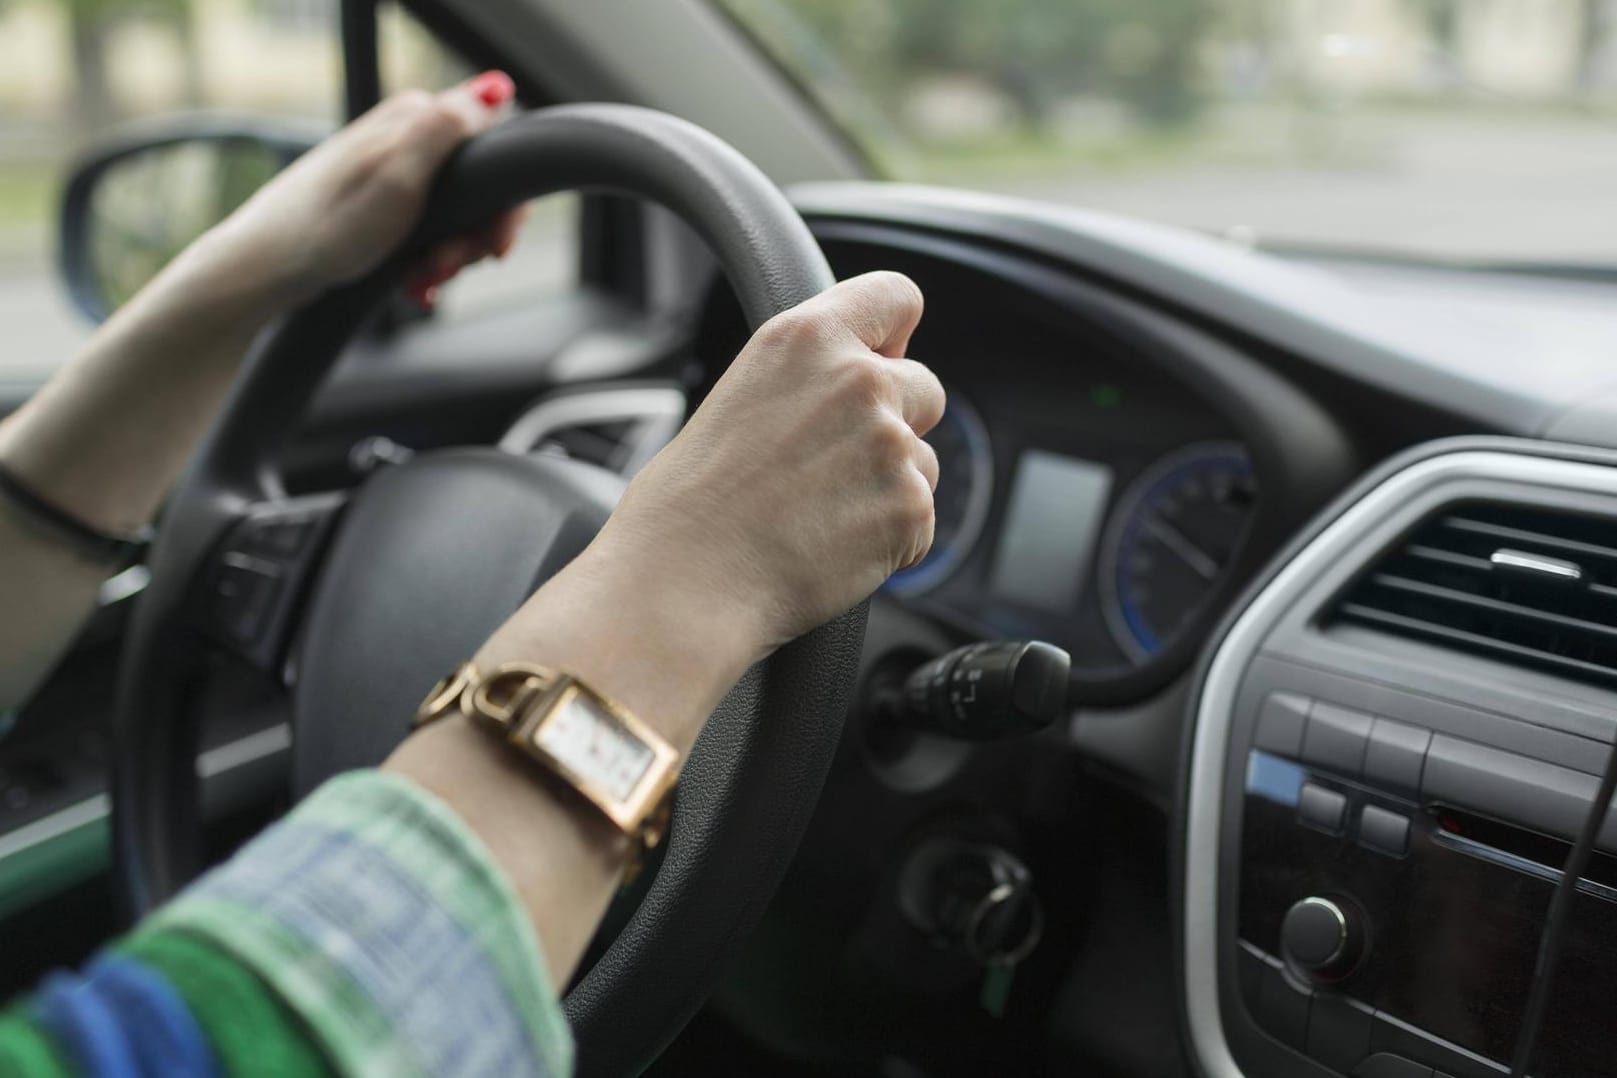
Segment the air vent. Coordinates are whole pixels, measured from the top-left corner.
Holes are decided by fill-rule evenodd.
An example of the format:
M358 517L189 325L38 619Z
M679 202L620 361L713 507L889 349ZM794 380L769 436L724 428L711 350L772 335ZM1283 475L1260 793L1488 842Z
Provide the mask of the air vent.
M639 425L636 421L627 419L614 422L597 422L559 428L550 432L535 451L554 453L600 466L613 471L621 471L626 459L634 451L633 438Z
M517 418L501 438L500 447L511 454L551 453L598 465L629 478L674 436L685 418L687 406L684 390L673 385L660 385L616 386L562 393L542 399Z
M1617 684L1617 521L1558 511L1485 503L1460 504L1425 522L1349 590L1332 611L1334 621L1368 625L1396 635L1421 639L1520 665L1607 685Z

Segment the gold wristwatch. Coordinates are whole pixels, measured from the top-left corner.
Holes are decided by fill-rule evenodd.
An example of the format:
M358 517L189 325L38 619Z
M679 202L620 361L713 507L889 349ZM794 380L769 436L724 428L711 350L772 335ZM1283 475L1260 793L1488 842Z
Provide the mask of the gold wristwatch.
M416 728L455 713L464 714L473 724L493 734L571 788L623 832L641 854L659 844L668 823L680 762L680 753L630 711L572 675L525 663L507 663L484 675L471 663L465 663L433 687L416 712Z

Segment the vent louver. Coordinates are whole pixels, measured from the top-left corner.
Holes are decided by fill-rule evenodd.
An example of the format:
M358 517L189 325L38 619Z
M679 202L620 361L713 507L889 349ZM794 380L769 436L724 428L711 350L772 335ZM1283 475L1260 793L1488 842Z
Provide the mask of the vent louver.
M562 427L551 432L537 450L554 453L600 466L613 471L620 470L626 456L633 450L632 437L636 431L636 421L626 420L586 423Z
M1425 640L1511 663L1606 685L1617 684L1617 521L1553 510L1486 503L1457 505L1419 526L1340 598L1332 613L1335 621L1373 626L1388 633Z

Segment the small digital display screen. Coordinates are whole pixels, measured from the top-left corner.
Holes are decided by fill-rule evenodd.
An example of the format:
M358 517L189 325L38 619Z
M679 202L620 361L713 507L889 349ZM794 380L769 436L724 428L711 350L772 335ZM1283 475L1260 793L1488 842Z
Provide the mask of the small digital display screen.
M1112 470L1099 464L1038 450L1024 451L1018 464L991 573L990 586L996 597L1061 614L1073 609L1093 558L1112 481Z

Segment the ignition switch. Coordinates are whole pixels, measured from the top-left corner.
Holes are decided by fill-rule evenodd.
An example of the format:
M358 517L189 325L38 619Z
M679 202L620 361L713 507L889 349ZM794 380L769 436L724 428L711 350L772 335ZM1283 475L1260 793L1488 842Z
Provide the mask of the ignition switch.
M905 918L936 947L956 952L985 973L980 1003L995 1018L1004 1014L1015 969L1032 953L1042 938L1045 914L1034 890L1032 873L1016 856L996 845L939 837L922 842L906 860L899 878L898 905Z

